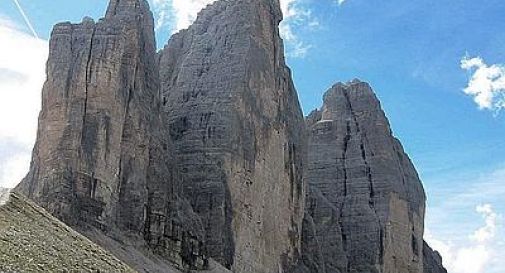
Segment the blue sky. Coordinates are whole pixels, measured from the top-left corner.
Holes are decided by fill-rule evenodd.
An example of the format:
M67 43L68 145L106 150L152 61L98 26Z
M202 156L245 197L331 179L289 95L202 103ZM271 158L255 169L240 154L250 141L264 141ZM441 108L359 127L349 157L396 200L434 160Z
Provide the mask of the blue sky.
M286 43L288 62L292 69L301 102L306 113L321 105L322 94L336 81L347 81L357 78L370 82L376 91L391 122L394 131L413 160L424 182L428 195L427 236L429 241L444 253L450 273L505 273L505 230L503 224L505 209L505 113L499 113L505 106L505 19L505 1L501 0L435 0L415 1L393 0L282 0L286 20L281 27ZM103 14L107 4L107 0L18 0L40 39L36 39L13 0L0 1L0 117L0 186L10 186L25 170L34 136L47 42L52 27L56 22L67 21L79 22L85 14L97 19ZM188 25L198 10L212 0L151 0L157 23L158 44L161 48L173 32Z

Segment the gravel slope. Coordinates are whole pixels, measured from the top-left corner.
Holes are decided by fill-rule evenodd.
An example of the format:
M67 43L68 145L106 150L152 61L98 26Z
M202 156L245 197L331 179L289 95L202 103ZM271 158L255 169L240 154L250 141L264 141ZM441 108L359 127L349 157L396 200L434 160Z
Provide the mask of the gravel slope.
M9 192L0 188L0 201L9 199L6 204L0 207L0 272L14 273L47 272L79 272L108 273L121 272L132 273L136 272L100 247L67 226L33 203L16 194L11 194L8 199Z

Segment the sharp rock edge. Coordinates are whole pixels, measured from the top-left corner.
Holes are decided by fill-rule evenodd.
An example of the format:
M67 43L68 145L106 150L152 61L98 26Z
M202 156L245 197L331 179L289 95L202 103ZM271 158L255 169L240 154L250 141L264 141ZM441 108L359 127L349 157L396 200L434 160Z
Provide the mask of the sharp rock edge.
M278 27L283 17L277 0L220 0L206 7L189 28L173 35L163 50L156 53L153 16L146 0L112 0L104 18L96 22L88 17L78 24L58 23L52 32L37 140L29 173L15 190L26 195L55 216L98 243L140 272L164 272L173 265L183 271L212 269L216 272L254 273L334 273L365 272L423 273L441 272L441 259L423 243L425 194L414 166L393 134L378 100L369 85L358 80L334 85L325 95L323 106L304 119L289 69L285 63L283 42Z

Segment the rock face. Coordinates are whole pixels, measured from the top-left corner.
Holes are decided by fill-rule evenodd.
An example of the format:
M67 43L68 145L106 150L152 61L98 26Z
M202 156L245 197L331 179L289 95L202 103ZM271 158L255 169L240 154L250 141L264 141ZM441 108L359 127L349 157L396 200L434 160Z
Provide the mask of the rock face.
M35 201L63 221L80 229L96 228L113 235L118 231L132 237L143 237L148 245L157 253L182 267L205 268L206 256L202 242L203 232L200 220L183 198L179 198L180 182L166 125L162 120L161 109L159 75L155 43L153 18L146 0L115 0L110 2L105 18L96 23L87 17L79 24L64 23L56 25L51 35L49 59L47 65L47 80L43 89L42 109L39 119L39 128L30 171L17 190Z
M62 23L55 26L51 38L47 80L43 89L43 105L39 120L39 129L30 172L16 190L28 196L54 215L97 240L100 236L86 230L95 229L114 237L119 234L135 238L124 241L134 241L141 237L149 250L183 268L202 269L208 266L207 253L234 272L275 272L291 263L299 253L305 189L302 178L305 152L304 121L288 69L284 62L282 41L277 30L282 17L278 1L220 1L206 9L190 29L174 36L157 60L152 15L145 0L115 0L110 2L105 18L96 23L87 17L79 24ZM164 113L162 113L160 90L163 91Z
M447 273L447 270L443 267L442 262L442 258L438 252L433 250L426 242L424 242L423 253L424 273Z
M16 189L141 273L179 272L172 265L184 272L245 273L305 272L316 273L444 273L439 255L423 244L425 194L415 169L399 143L393 136L379 102L368 85L358 81L336 85L325 94L323 108L304 119L286 62L278 25L282 19L279 0L219 0L202 11L193 25L173 36L161 52L156 54L153 17L146 0L112 0L103 19L96 22L88 18L77 24L64 23L56 25L52 33L38 134L29 174ZM0 203L5 195L0 190Z
M277 272L291 263L299 252L305 190L303 180L305 148L304 124L303 117L289 71L285 64L282 42L280 38L278 25L282 18L279 2L275 0L235 0L231 1L218 1L204 9L190 28L174 35L160 55L160 73L164 107L183 180L184 197L188 199L195 211L202 218L209 255L235 272Z
M311 224L304 234L304 253L309 253L304 266L314 272L395 272L399 273L416 272L423 272L423 236L425 201L425 195L420 181L414 167L397 139L392 136L388 121L380 107L379 102L368 84L356 80L348 84L336 84L324 95L324 104L320 111L313 112L307 119L309 130L309 144L307 180L311 189L308 200L305 221Z
M79 24L62 23L55 26L51 36L49 59L47 65L47 80L43 88L42 111L39 118L39 129L30 172L18 189L23 193L44 206L50 212L69 223L76 223L81 221L75 217L85 218L86 222L94 225L109 227L118 225L133 230L141 230L147 194L147 181L152 133L160 124L159 111L150 111L157 106L159 85L157 73L155 47L152 18L145 1L111 1L105 18L96 23L87 17Z

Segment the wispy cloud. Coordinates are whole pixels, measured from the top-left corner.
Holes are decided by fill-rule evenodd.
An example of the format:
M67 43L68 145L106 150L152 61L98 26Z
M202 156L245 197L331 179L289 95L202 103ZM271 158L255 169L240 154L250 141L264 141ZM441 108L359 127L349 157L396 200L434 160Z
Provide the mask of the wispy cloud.
M0 171L0 187L14 187L27 172L32 148L35 140L37 125L37 118L40 107L40 95L43 82L45 78L45 66L48 50L48 42L23 32L8 18L0 18L0 65Z
M170 24L172 24L172 32L176 32L182 29L186 28L195 20L197 15L199 11L208 5L216 1L217 0L153 0L153 5L156 12L158 18L156 26L158 30L159 28L166 27ZM170 19L171 15L175 17L175 19Z
M500 64L487 65L481 57L471 58L467 56L461 60L461 68L470 72L471 74L468 86L463 91L467 94L473 97L480 109L486 109L498 112L504 108L505 108L505 66Z
M280 33L286 44L286 52L289 57L299 58L303 58L313 46L311 43L301 38L296 32L303 28L316 29L319 25L319 21L312 14L311 10L299 0L284 0L279 3L281 3L281 7L284 17L284 19L280 26Z
M316 18L312 15L311 10L300 0L281 0L280 2L284 17L280 27L281 34L286 43L286 48L288 56L299 58L305 56L309 49L313 47L310 43L304 40L297 35L297 31L302 28L308 28L313 29L318 27L319 23ZM196 18L198 12L206 6L217 0L153 0L153 7L156 13L157 17L156 29L158 30L164 27L172 27L172 32L176 32L189 26Z
M505 197L505 165L492 171L484 172L478 175L465 175L461 177L452 177L458 183L449 183L453 181L437 182L436 191L429 192L428 196L438 200L431 200L428 208L426 226L427 226L426 239L434 249L438 250L442 255L445 265L451 273L498 273L505 272L505 262L503 254L505 250L505 228L503 224L503 215L505 208L503 201Z

